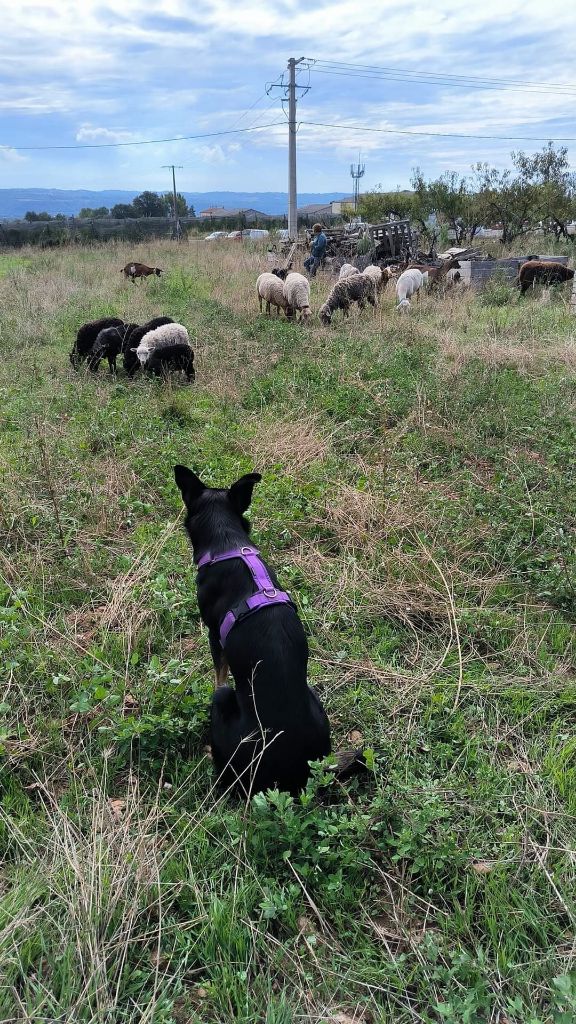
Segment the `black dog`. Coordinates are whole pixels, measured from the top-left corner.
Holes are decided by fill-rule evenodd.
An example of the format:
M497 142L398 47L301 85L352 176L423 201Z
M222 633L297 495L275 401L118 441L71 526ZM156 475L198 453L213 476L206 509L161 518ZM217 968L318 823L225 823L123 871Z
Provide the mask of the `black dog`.
M273 786L295 794L304 787L310 773L309 762L324 758L331 751L329 722L321 702L307 683L308 644L301 621L288 595L281 592L275 574L266 566L249 540L250 525L243 515L250 505L254 486L261 478L259 474L246 474L227 490L209 488L189 469L178 464L173 471L187 510L186 525L198 567L197 590L200 613L209 630L209 640L217 677L217 687L211 706L211 747L215 767L224 785L238 787L246 796ZM237 686L224 685L229 668Z

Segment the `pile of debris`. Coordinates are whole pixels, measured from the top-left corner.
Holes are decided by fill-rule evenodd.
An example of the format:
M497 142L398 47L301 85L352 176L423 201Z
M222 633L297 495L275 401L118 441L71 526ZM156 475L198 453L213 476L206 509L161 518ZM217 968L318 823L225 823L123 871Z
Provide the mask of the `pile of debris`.
M440 260L456 259L463 260L485 260L495 258L476 247L459 247L455 246L442 253L437 253L437 258Z

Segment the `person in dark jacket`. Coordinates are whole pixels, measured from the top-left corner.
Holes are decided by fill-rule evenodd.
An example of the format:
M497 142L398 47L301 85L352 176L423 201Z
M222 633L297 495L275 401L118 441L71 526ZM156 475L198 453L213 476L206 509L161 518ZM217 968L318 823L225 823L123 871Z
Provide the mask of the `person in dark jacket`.
M326 254L327 242L327 238L323 231L321 224L317 223L313 225L313 232L314 236L312 242L310 256L304 261L304 265L310 277L314 277Z

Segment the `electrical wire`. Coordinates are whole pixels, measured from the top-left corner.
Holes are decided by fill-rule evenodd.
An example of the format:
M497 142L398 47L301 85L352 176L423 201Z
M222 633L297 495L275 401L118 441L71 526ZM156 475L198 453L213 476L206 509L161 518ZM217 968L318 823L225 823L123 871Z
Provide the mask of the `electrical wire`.
M476 76L458 75L373 65L357 64L324 59L307 58L310 62L310 70L315 73L334 74L353 77L382 78L387 80L404 81L413 81L418 84L434 84L468 88L478 88L507 91L512 90L536 92L547 94L576 96L576 87L563 83L541 83L511 79L483 78Z
M75 150L120 148L196 140L245 133L273 127L285 123L282 119L271 123L242 128L224 130L185 136L181 135L176 137L128 142L102 143L71 145L27 146L15 146L5 143L1 145L0 149L9 149L19 151Z
M385 134L423 136L447 138L459 138L483 140L520 141L532 141L539 142L543 141L558 142L576 142L576 137L552 138L548 136L536 137L503 136L499 135L483 135L463 133L437 132L431 132L411 130L376 128L367 126L347 125L329 123L305 121L299 121L298 124L319 127L342 129L357 132L380 133Z

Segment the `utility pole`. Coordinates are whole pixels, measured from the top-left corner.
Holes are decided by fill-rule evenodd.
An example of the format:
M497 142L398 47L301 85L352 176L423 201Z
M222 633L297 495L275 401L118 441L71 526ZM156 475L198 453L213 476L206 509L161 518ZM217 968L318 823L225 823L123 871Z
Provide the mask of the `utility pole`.
M177 205L177 195L175 177L175 168L182 169L182 165L163 165L163 169L172 169L173 189L173 215L174 223L173 230L175 239L179 241L181 234L181 229L178 216Z
M289 77L288 92L289 109L288 114L289 150L288 225L289 241L294 242L297 238L297 174L296 151L296 59L291 57L288 62Z
M297 239L297 172L296 149L296 110L297 106L296 89L296 66L308 60L304 57L297 59L291 57L288 61L288 85L283 81L279 84L273 84L266 89L268 95L274 87L284 89L284 98L288 98L288 158L289 162L288 187L288 228L289 240L294 243ZM304 87L304 92L308 91L308 87Z

